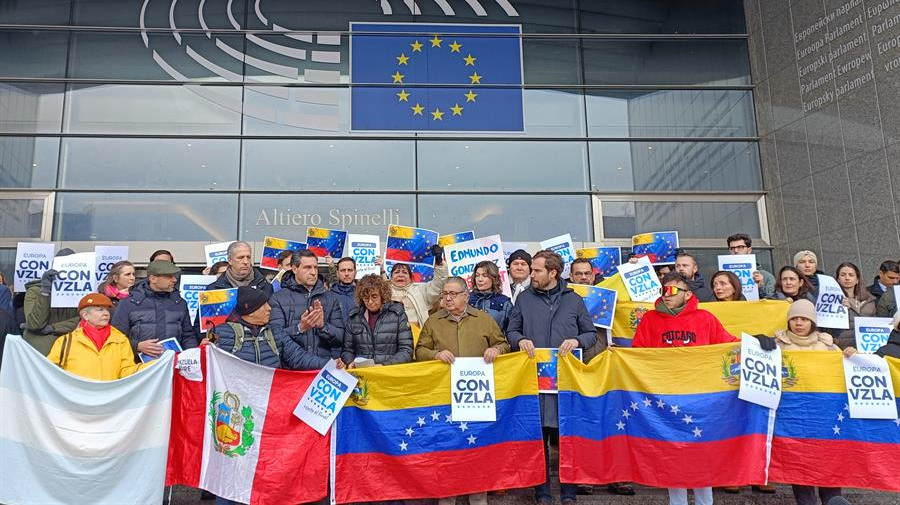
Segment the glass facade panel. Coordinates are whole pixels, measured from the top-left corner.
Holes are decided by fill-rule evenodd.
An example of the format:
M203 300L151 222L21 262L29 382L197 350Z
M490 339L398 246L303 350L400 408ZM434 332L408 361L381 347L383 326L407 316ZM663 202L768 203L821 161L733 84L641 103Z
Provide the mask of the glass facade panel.
M662 34L742 34L747 32L743 3L741 0L580 0L580 19L581 31L585 33Z
M0 83L0 133L59 133L62 119L63 98L64 84L10 83Z
M199 2L176 2L173 14L174 26L170 22L170 8L173 2L153 0L69 0L73 5L73 24L84 26L125 27L137 28L143 26L151 28L201 28L205 25L211 29L241 29L243 25L247 9L246 0L233 0L229 2L205 2L202 12L198 10ZM230 17L234 19L236 26L231 23Z
M540 195L421 195L418 202L419 224L425 228L449 232L473 229L477 237L498 234L506 241L539 241L569 232L575 241L593 241L590 199L586 196Z
M12 137L0 137L0 188L32 188L51 189L56 186L57 164L60 142L58 138Z
M6 238L39 239L41 235L45 199L38 199L21 198L23 199L0 199L0 237Z
M0 24L33 24L64 25L68 23L70 15L70 0L28 0L24 1L8 1L0 2Z
M567 40L532 38L525 38L522 43L523 55L524 83L534 85L574 85L581 84L581 77L582 73L579 64L579 40Z
M721 191L762 190L762 184L758 149L755 142L633 142L591 142L589 146L592 190L599 191Z
M69 33L61 31L48 31L0 30L0 77L55 78L65 77L67 52Z
M240 140L157 139L101 138L68 138L63 141L61 172L61 187L68 189L115 189L170 190L192 189L201 190L238 190Z
M177 241L220 242L234 239L237 228L237 194L148 193L144 192L99 193L61 193L57 195L53 240L70 241Z
M245 140L243 144L243 176L242 189L259 190L277 189L282 191L299 190L415 190L415 143L410 141L344 140L279 140Z
M761 236L760 223L756 202L698 202L682 201L660 202L609 202L603 201L602 207L604 235L608 238L629 238L638 233L650 230L678 230L680 240L695 238L701 239L716 238L723 238L739 230L753 237Z

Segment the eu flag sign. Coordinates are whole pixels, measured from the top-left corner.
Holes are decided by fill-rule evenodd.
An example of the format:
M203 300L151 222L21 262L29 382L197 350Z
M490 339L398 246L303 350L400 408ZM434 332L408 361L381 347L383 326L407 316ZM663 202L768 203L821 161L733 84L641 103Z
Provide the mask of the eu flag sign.
M357 131L524 131L523 117L521 25L351 23L351 129Z

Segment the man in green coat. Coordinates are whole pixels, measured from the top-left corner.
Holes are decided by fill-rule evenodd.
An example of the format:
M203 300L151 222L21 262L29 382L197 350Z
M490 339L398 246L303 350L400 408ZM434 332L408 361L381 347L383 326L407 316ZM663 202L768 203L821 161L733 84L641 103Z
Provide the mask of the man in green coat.
M27 283L24 302L25 327L23 333L24 339L36 349L46 356L49 352L53 344L58 337L71 332L78 326L80 320L77 308L50 308L52 285L58 274L56 270L50 269L38 280ZM57 257L72 255L74 251L68 248L62 248L56 253Z

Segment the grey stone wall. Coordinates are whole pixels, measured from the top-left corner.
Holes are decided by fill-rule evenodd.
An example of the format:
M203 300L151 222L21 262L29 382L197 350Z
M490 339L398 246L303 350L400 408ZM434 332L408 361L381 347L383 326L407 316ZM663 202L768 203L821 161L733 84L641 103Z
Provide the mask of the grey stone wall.
M900 259L900 113L900 0L745 0L752 74L764 183L768 192L767 209L775 265L787 265L795 252L808 248L818 253L820 266L830 276L841 261L852 261L861 267L867 285L883 259Z

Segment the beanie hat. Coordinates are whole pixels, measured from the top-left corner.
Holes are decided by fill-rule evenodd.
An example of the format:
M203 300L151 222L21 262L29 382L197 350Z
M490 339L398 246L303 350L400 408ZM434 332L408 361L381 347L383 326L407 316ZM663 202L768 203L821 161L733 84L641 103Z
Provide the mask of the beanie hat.
M816 309L811 301L804 299L800 299L792 303L789 309L787 316L788 321L796 317L801 317L807 319L812 322L814 330L817 325Z
M98 293L91 293L86 295L79 301L78 308L79 311L88 307L103 307L110 308L114 305L108 296Z
M811 256L816 264L818 264L817 256L813 251L809 250L804 250L795 254L793 258L793 265L796 267L800 259L806 256Z
M519 249L511 253L507 261L507 266L509 267L513 261L518 259L522 260L526 262L530 268L532 264L532 257L529 253L522 249Z
M267 302L267 297L263 292L250 286L239 286L237 294L237 302L234 311L241 316L245 316L254 312Z

